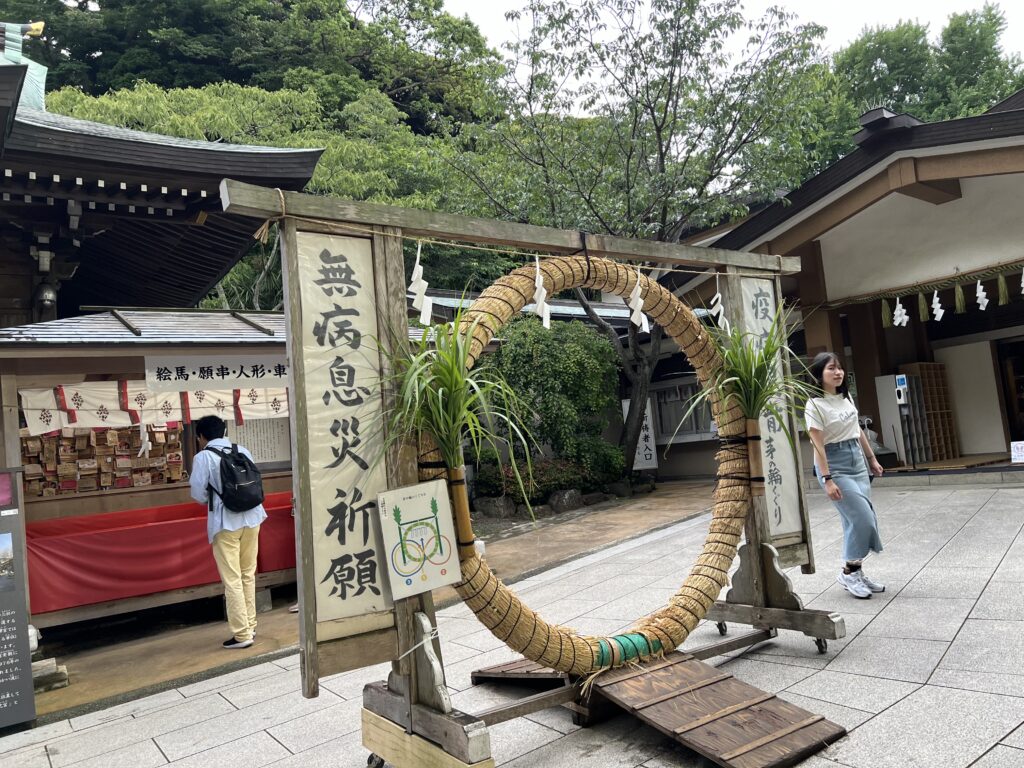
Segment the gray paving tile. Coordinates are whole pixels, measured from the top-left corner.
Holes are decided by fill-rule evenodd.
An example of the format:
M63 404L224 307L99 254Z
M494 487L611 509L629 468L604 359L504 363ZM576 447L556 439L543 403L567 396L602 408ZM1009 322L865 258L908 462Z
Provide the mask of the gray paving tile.
M478 669L511 661L522 657L503 645L501 648L479 654L475 657L447 666L445 671L446 681L449 687L462 691L472 686L470 678L472 672Z
M275 768L366 768L369 752L362 746L361 733L357 731L269 764Z
M505 643L497 638L485 627L479 625L478 629L474 633L461 636L453 640L453 644L467 648L478 653L491 651L505 647ZM464 659L470 657L463 655Z
M517 718L489 727L492 755L499 766L563 737L562 733L527 718Z
M950 643L940 641L866 636L862 633L845 647L826 669L830 671L851 673L910 682L925 682L939 663Z
M206 722L218 716L236 710L227 700L216 694L211 694L192 699L187 699L181 704L131 719L103 725L51 742L47 748L53 768L57 768L100 755L199 723Z
M773 693L783 690L814 674L814 670L802 667L753 660L742 657L727 662L719 666L722 671L727 672L743 682Z
M239 709L251 706L267 700L301 690L301 676L298 670L289 670L281 671L271 664L269 667L277 669L274 673L260 677L256 679L229 687L220 691L221 695Z
M1006 695L1024 697L1024 674L1004 674L948 669L939 666L928 680L928 685L933 685Z
M78 731L124 717L137 716L141 714L181 703L184 699L183 695L177 690L173 689L164 692L127 702L71 719L70 723L74 730Z
M338 697L323 690L318 698L306 699L296 691L257 704L175 730L156 737L155 741L166 756L173 762L197 753L246 737L274 726L331 706L341 701Z
M837 583L835 583L805 607L815 609L833 611L844 615L857 613L874 615L882 611L888 603L900 590L905 582L895 582L891 581L886 584L887 588L886 592L875 594L869 599L856 599Z
M656 758L664 760L680 758L691 762L667 763L682 768L706 768L692 753L683 753L678 746L653 729L638 724L633 717L623 714L592 728L581 729L504 764L503 768L536 768L540 766L557 766L561 768L634 768Z
M997 745L976 762L972 764L971 768L1024 768L1024 749L1019 749Z
M1024 748L1024 726L1022 726L1017 728L1010 734L1002 740L1002 743L1009 746L1017 748Z
M320 684L321 690L327 690L345 699L361 699L363 689L367 683L386 680L391 670L391 664L389 662L371 667L351 671L321 679ZM446 679L448 670L452 665L446 665Z
M299 652L295 654L275 660L273 663L284 669L298 669L301 663Z
M1019 534L1008 551L1002 562L1000 563L993 576L993 581L1024 582L1024 535Z
M580 729L580 726L573 724L573 714L567 709L563 707L554 707L530 714L527 718L557 731L562 734L568 734Z
M288 750L263 731L259 731L241 739L220 745L214 748L203 751L172 763L175 768L259 768L290 755Z
M76 768L154 768L158 766L166 765L168 761L152 740L148 740L130 745L74 764Z
M975 603L974 599L936 598L906 598L901 595L894 598L861 632L861 636L871 636L946 641L953 640Z
M928 566L921 570L900 592L900 597L935 597L958 598L976 598L980 596L993 573L990 569L970 567L948 567Z
M785 694L797 694L873 713L880 712L909 695L919 688L918 684L861 675L843 673L825 670L804 679L786 689Z
M177 689L184 697L190 697L234 687L251 681L281 673L280 665L273 662L266 663L240 669L221 675L215 676ZM296 654L296 666L298 665L298 658Z
M778 654L763 654L752 652L746 652L741 657L749 660L793 666L814 670L820 670L825 668L834 656L821 655L793 656Z
M61 720L47 725L18 732L0 738L0 755L35 744L44 743L52 739L71 733L73 729L68 720Z
M784 691L779 694L779 697L814 714L821 715L851 731L872 717L871 713L834 703L808 697L788 691Z
M987 586L970 615L974 619L996 619L1012 621L1024 621L1024 590L1019 582L993 581Z
M1018 674L1024 667L1024 635L1021 631L1021 622L968 619L941 662L943 668L1002 674Z
M267 732L286 747L292 753L302 752L318 745L353 732L360 730L360 714L363 704L358 698L334 704L330 706L267 728Z
M905 768L941 766L945 768L965 768L984 754L1001 736L1024 720L1024 699L938 687L925 686L852 732L848 738L830 748L826 756L859 768Z
M39 745L34 745L16 751L12 751L4 754L3 763L4 768L50 768L50 763L45 746Z
M647 589L608 601L603 601L592 610L586 613L587 618L615 619L632 622L644 617L664 606L675 593L675 589Z

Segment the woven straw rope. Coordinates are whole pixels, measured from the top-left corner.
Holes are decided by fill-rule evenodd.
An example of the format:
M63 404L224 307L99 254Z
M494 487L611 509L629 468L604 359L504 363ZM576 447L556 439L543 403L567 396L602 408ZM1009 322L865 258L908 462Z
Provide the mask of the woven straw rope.
M461 597L498 639L529 659L543 666L577 675L587 675L676 648L683 643L728 583L728 570L734 559L750 501L749 470L746 444L740 441L724 446L717 454L718 475L710 526L702 552L680 589L665 606L635 624L628 634L605 638L576 635L572 630L546 623L494 575L483 560L475 556L461 562L463 581L455 587ZM640 274L644 312L676 342L688 358L703 386L722 363L705 329L692 310L661 286ZM516 269L483 292L464 315L462 333L473 329L469 366L473 365L492 337L533 298L535 266ZM577 287L590 287L628 298L638 278L636 270L608 260L574 256L549 258L540 265L549 295ZM743 437L746 420L735 405L723 413L717 398L712 400L712 409L722 439Z

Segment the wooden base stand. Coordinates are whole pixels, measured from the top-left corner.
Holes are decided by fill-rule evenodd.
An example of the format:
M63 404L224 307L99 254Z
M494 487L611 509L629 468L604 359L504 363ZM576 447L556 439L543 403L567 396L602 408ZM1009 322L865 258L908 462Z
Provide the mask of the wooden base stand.
M726 622L745 624L759 630L789 629L801 632L815 639L819 652L824 653L827 649L827 640L843 638L846 633L843 617L833 612L804 608L800 597L794 592L792 583L781 569L777 551L771 544L761 543L759 557L753 557L754 550L749 543L739 549L739 567L725 601L717 601L708 612L706 618L717 623L722 634L727 632ZM762 641L751 635L753 643ZM713 650L718 644L705 647Z
M413 733L409 733L401 726L365 708L362 711L362 739L364 747L371 751L372 755L378 757L378 766L386 761L397 768L494 768L495 764L493 759L489 757L484 760L472 763L466 762L450 754L436 744ZM371 758L371 764L375 761Z

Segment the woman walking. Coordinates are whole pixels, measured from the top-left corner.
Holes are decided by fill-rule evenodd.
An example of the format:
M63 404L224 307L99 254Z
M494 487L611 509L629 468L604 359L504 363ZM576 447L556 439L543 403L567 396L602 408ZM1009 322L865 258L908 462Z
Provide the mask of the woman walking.
M824 395L807 400L805 420L813 447L816 471L819 482L838 511L842 520L844 568L837 577L837 581L856 598L870 598L873 592L883 592L886 588L865 575L862 565L869 552L882 552L876 514L872 504L869 472L880 477L883 472L859 423L858 412L849 395L844 371L837 355L831 352L823 352L816 356L809 369L815 383Z

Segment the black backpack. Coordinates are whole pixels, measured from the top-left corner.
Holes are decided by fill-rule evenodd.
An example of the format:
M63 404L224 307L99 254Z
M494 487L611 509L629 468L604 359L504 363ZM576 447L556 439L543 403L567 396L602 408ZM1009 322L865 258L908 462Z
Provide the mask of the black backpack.
M218 492L211 484L208 489L220 497L226 509L235 512L245 512L262 504L264 497L261 473L252 460L246 455L238 450L238 446L232 443L230 450L208 447L204 448L220 456L220 475L222 491Z

